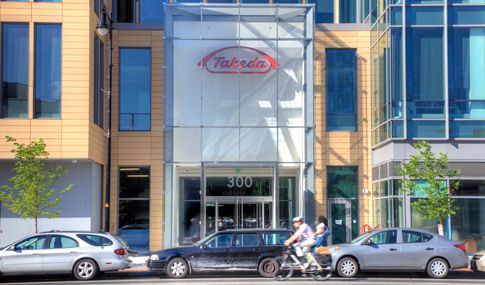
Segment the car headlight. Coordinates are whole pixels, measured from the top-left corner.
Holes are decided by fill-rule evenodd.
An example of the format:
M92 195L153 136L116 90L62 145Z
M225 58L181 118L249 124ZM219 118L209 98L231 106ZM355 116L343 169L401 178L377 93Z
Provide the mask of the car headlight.
M330 253L332 254L337 252L342 248L338 247L332 247L334 248L330 248Z
M159 260L159 256L155 254L150 256L150 260Z
M481 256L479 260L484 261L485 261L485 255Z

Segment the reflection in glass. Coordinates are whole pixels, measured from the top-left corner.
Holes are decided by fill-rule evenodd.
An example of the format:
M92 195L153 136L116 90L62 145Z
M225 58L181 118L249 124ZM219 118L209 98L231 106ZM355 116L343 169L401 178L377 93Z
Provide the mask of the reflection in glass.
M327 131L343 130L348 131L356 131L357 127L356 112L357 114L356 85L356 50L331 50L327 49L325 57L326 61L326 85Z
M457 120L450 120L450 138L485 138L485 121L479 121Z
M449 114L450 118L454 118L477 119L485 119L485 100L480 101L449 101Z
M279 213L279 219L280 223L278 227L291 229L291 221L295 214L295 188L296 186L295 181L295 177L280 177L279 182L279 190L280 194L279 201L280 199L279 206L280 204Z
M128 131L132 130L139 131L143 131L150 130L151 94L151 50L146 48L140 49L124 48L120 48L119 52L120 54L120 88L120 101L119 105L120 111L120 120L119 129L122 131Z
M35 118L61 118L62 78L62 25L55 24L35 24L35 78L34 82L35 110Z
M391 25L402 25L402 7L392 7L391 10Z
M240 148L241 158L240 156L241 161L277 161L277 128L241 128L240 132L241 138L241 144Z
M202 128L202 161L239 161L239 128Z
M358 198L358 189L357 180L358 174L357 167L352 167L329 166L327 169L327 188L328 198Z
M206 177L206 186L207 196L272 196L272 177L259 177L239 175L236 175L229 178L227 177Z
M149 200L119 200L119 226L118 235L129 244L131 254L148 255L149 251Z
M446 136L445 121L418 120L412 121L414 120L407 120L407 138L445 138Z
M28 101L29 67L29 24L4 24L3 26L2 36L3 40L3 50L2 59L3 63L2 82L2 108L0 112L3 118L28 118Z
M416 28L406 28L406 72L407 100L444 100L444 57L443 28Z
M404 217L403 202L403 198L394 198L393 200L392 198L393 204L393 208L392 206L393 212L393 227L403 227L404 225Z
M456 199L455 204L458 208L455 215L451 215L451 236L452 240L457 240L464 243L468 254L472 254L485 249L485 199Z
M307 0L307 2L305 3L312 4L316 4L315 7L315 23L334 23L334 0Z
M418 6L407 6L406 9L406 25L443 25L444 21L444 16L443 7L436 7L426 6L422 7Z
M485 6L448 6L448 25L481 25L485 24Z
M445 112L444 108L445 104L444 100L442 101L406 101L407 117L410 118L436 119L445 119Z
M402 36L402 28L391 28L390 38L391 44L390 58L391 64L390 70L391 74L391 95L393 100L402 100L404 91L403 90L404 86L403 83L403 59Z

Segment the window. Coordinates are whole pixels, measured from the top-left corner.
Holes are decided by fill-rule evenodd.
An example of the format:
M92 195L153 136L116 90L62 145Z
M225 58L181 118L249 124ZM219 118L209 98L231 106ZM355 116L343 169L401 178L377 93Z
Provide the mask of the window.
M327 131L357 131L357 108L356 85L356 57L355 50L332 50L326 49L326 71L327 125Z
M291 226L291 221L295 214L295 197L296 177L280 177L279 182L279 201L280 209L279 207L280 228L287 228Z
M62 0L34 0L34 2L43 2L58 3L62 3ZM6 0L2 0L4 1ZM27 0L26 2L28 2Z
M36 118L61 118L61 112L62 76L62 26L58 24L35 24L35 68L34 89L35 105L34 109Z
M103 129L104 105L104 92L102 91L104 88L104 45L100 39L96 36L94 40L94 123Z
M118 222L119 226L118 235L130 245L130 251L139 254L148 254L149 250L149 230L150 196L150 167L137 167L129 166L119 168L119 213Z
M19 242L21 243L16 244L16 249L21 250L31 250L42 249L47 236L35 236L33 237L27 238L26 240Z
M443 28L416 28L406 28L406 78L407 93L406 97L407 103L407 114L408 118L428 119L444 119L444 56ZM408 138L446 138L445 121L413 121L409 120L407 128L408 132Z
M2 74L3 78L2 83L2 106L0 113L2 118L28 118L28 112L29 68L29 24L3 24L2 39L3 44L2 59L3 63Z
M481 25L485 24L485 6L448 6L448 25Z
M93 246L109 246L113 244L113 242L109 239L101 236L95 235L91 235L79 234L76 236L85 242Z
M458 189L453 192L453 196L485 196L485 180L461 180Z
M262 233L263 243L265 245L280 245L284 244L285 241L291 237L291 236L290 232L282 232L278 233Z
M163 1L157 0L118 0L118 9L117 21L124 23L163 23L164 8ZM174 3L188 2L195 3L200 3L195 1L175 1Z
M236 247L242 247L259 246L259 242L257 234L238 234L237 236L236 243Z
M119 131L146 131L150 130L151 116L151 49L142 49L120 48L120 101L119 106L120 110L119 121Z
M307 2L305 3L311 4L315 4L315 23L334 23L334 0L307 0Z
M485 74L485 67L483 63L485 56L485 28L481 27L448 27L448 48L449 106L449 116L450 120L449 125L450 138L485 138L485 125L483 121L473 120L474 119L485 119L485 95L483 91ZM470 15L469 19L478 19ZM468 9L469 7L464 6L462 7Z
M395 230L391 230L393 231L386 231L376 234L369 238L373 241L374 244L392 244L397 243L397 231Z
M231 247L233 236L233 234L221 234L223 235L218 235L210 240L210 241L206 243L206 246L209 248L218 248Z
M357 1L353 0L340 0L339 11L340 12L339 21L341 23L356 23L357 21Z
M94 0L94 10L97 16L99 17L100 13L101 10L104 3L104 0Z
M51 236L49 246L48 248L51 249L66 248L70 248L77 247L78 245L76 241L74 239L67 237L55 235L53 236Z
M359 168L355 167L327 166L327 188L328 198L357 198L358 193L358 186L357 182L358 174L358 169Z
M427 234L423 234L418 232L407 231L403 231L403 243L415 243L426 242L432 239L434 237Z
M444 25L444 16L443 7L415 6L406 7L406 25Z
M457 207L456 214L451 216L451 239L454 240L464 242L468 254L473 254L479 251L485 250L485 227L483 226L485 223L485 199L469 198L460 198L455 200L454 205Z

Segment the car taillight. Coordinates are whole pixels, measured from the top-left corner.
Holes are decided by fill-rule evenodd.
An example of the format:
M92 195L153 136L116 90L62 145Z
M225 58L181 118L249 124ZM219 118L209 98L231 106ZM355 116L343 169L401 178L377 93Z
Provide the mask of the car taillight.
M127 251L126 249L118 249L114 251L115 254L120 255L124 255Z
M467 253L465 247L462 245L454 244L453 246L462 250L463 250L466 255Z

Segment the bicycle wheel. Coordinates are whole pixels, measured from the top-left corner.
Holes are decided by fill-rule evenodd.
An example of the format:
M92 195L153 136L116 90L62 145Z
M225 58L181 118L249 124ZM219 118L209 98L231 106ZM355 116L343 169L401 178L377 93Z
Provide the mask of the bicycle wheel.
M283 259L285 258L281 256L273 259L270 264L270 268L272 268L271 272L270 272L272 277L276 280L279 281L285 281L290 277L291 277L293 272L293 268L291 264L287 263L287 260Z
M315 273L309 273L309 275L315 279L317 281L324 281L330 278L331 277L333 272L332 271L331 266L325 266L327 267L323 267L323 271Z

